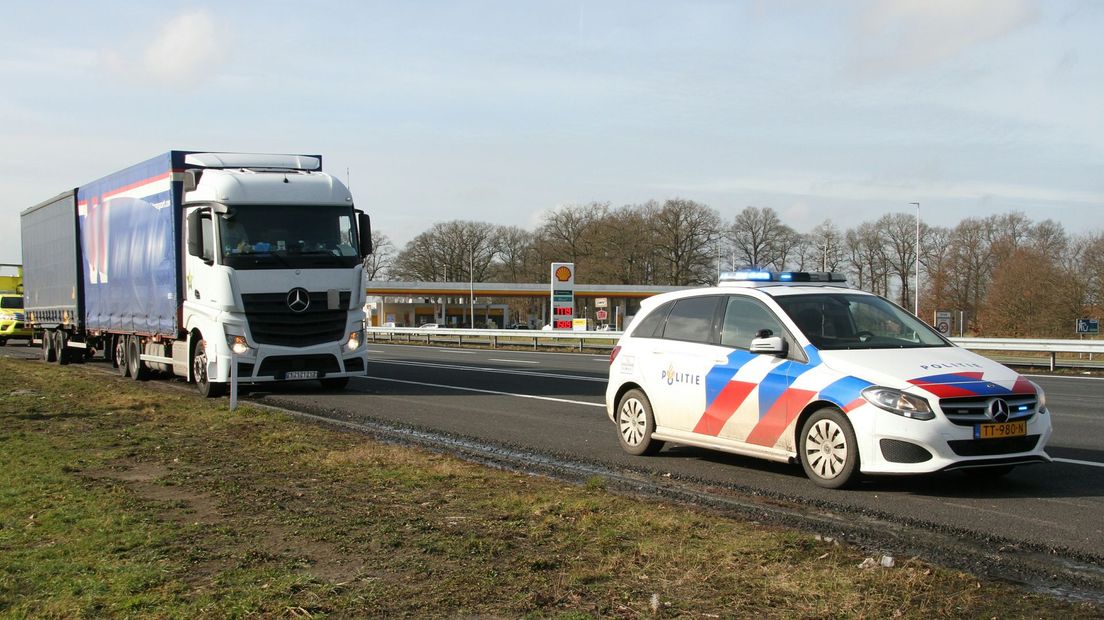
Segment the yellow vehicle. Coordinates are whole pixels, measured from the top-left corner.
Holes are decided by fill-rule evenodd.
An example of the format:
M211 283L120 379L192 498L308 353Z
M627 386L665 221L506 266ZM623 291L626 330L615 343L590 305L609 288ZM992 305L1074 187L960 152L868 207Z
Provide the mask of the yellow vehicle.
M23 300L22 269L20 265L2 264L0 276L0 346L4 346L9 339L25 339L30 347L32 335L32 330L26 327Z

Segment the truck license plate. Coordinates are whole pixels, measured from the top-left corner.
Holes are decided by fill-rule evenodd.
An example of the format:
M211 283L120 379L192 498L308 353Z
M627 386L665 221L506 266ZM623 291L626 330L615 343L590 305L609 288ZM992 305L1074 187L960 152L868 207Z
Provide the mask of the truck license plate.
M285 377L286 380L295 380L316 379L318 376L318 371L312 371L290 371L286 372Z
M1026 421L1015 421L1012 422L975 425L975 439L987 439L1026 436Z

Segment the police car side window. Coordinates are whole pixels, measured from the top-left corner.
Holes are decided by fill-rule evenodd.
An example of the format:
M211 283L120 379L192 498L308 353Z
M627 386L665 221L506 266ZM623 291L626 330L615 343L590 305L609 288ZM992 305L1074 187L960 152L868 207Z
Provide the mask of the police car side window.
M635 338L649 338L660 337L662 333L662 326L673 304L671 301L654 310L642 318L640 322L633 330L631 336Z
M752 340L760 330L769 329L776 336L783 336L784 332L782 326L772 311L759 301L749 297L741 296L733 296L728 298L722 327L720 344L724 346L748 350Z
M663 333L663 339L705 343L713 343L713 325L720 296L699 296L676 300L667 319Z

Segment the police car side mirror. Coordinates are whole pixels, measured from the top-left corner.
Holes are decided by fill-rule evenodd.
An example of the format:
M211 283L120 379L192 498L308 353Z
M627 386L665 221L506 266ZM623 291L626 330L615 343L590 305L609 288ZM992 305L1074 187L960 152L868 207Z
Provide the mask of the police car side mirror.
M781 336L773 336L769 330L764 330L758 333L756 338L752 339L750 345L750 352L756 354L763 354L779 356L785 356L787 353L787 343Z

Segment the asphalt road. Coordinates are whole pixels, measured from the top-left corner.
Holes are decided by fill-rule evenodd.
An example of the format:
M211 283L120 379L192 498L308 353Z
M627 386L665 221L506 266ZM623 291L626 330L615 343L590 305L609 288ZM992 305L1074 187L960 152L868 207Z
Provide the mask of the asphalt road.
M322 392L311 382L270 392L254 391L249 398L323 411L345 419L388 422L608 467L630 469L673 480L691 480L818 511L854 515L873 515L923 529L1005 546L1021 544L1090 563L1099 572L1104 551L1104 379L1048 376L1032 377L1046 389L1055 430L1047 450L1055 463L1021 467L1002 480L981 482L956 472L915 477L885 477L869 479L853 490L823 490L806 479L800 467L670 444L655 457L632 457L620 451L613 425L606 416L603 401L608 360L600 355L441 348L372 343L367 377L354 379L345 392ZM4 353L33 358L36 350L9 346Z
M799 467L670 444L655 457L632 457L620 451L613 424L606 417L603 401L608 361L601 355L523 352L372 344L367 377L354 380L345 393L322 393L312 390L281 390L279 397L323 410L336 410L357 417L382 420L618 467L643 468L654 473L730 486L828 510L836 509L853 514L875 514L939 530L975 533L979 538L1026 543L1034 547L1072 551L1074 555L1104 559L1104 379L1033 376L1046 390L1055 430L1047 451L1057 462L1019 468L1003 480L981 482L956 472L916 477L884 477L867 480L854 490L823 490L807 480Z

